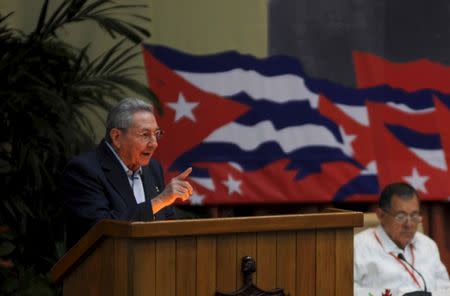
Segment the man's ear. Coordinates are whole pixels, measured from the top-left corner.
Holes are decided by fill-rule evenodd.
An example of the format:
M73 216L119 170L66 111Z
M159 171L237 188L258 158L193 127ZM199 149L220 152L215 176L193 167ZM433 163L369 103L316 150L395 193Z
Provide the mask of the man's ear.
M111 143L114 148L120 149L120 145L121 141L119 140L121 136L121 132L120 130L116 128L112 128L110 131L110 135L111 141L113 143Z
M382 221L386 214L384 210L378 207L379 208L376 208L375 212L377 217L380 222Z

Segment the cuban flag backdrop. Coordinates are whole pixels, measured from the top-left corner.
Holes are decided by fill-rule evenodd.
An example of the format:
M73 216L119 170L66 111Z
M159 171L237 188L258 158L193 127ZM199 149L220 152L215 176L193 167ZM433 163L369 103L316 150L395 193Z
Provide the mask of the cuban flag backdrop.
M325 80L314 79L305 74L299 61L290 56L274 56L262 59L232 51L200 56L182 52L163 46L144 45L143 51L149 86L159 97L165 114L157 120L166 133L161 140L155 157L161 161L169 179L192 165L193 171L189 179L195 190L190 200L191 204L285 203L347 201L375 201L381 188L390 182L405 181L417 188L424 200L447 200L450 195L450 176L448 168L450 152L450 68L425 60L395 64L369 53L355 52L353 56L358 87L354 88L342 86Z

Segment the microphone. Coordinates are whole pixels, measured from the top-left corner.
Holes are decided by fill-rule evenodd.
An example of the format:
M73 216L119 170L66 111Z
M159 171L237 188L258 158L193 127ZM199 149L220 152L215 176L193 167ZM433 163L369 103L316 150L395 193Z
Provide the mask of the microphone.
M430 296L432 295L430 291L429 293L427 290L426 282L424 278L420 272L411 264L408 262L402 253L399 253L396 257L404 262L416 272L421 278L424 284L424 291L416 291L403 294L403 296Z

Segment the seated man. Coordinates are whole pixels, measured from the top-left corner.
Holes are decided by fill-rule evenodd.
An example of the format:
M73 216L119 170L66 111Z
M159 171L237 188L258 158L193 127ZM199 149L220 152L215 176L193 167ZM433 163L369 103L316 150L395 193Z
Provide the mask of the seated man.
M419 196L413 187L405 183L394 183L385 187L380 196L379 203L376 213L381 225L375 228L368 229L356 235L354 239L354 281L355 295L359 295L358 291L369 288L380 290L386 289L397 290L404 292L424 290L426 283L427 291L450 289L450 280L446 269L440 259L438 248L434 241L425 235L417 231L418 224L422 221L420 210ZM404 260L413 266L424 277L425 283L420 276Z

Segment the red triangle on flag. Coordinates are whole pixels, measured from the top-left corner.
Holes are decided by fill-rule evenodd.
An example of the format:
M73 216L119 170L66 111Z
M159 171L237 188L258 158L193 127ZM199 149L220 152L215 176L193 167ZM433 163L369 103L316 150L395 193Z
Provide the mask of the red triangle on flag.
M158 158L166 169L173 163L178 156L197 145L216 129L228 123L233 121L249 109L247 106L217 95L203 91L190 83L156 59L148 50L144 49L144 60L147 73L148 83L150 87L161 101L163 108L164 115L158 118L159 125L166 133L159 143L160 147L154 155ZM185 108L185 114L175 107L179 106L182 107L183 104L190 108Z

